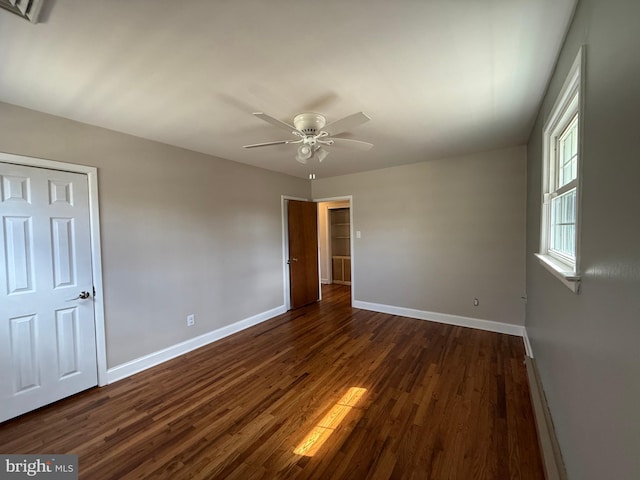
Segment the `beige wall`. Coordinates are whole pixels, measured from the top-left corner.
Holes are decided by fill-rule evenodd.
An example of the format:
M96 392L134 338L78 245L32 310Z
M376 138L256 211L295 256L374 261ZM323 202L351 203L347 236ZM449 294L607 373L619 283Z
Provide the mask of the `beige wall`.
M352 202L354 229L361 231L361 239L354 239L354 300L522 325L524 321L524 296L525 168L525 148L517 147L462 157L445 159L332 178L315 180L312 185L313 198L320 198L353 195ZM475 297L481 301L478 307L472 306Z
M640 479L640 294L640 190L637 183L640 178L640 137L638 117L640 110L640 2L627 0L580 0L570 29L528 145L527 304L526 325L568 472L569 480ZM534 256L539 247L540 230L542 127L581 45L586 45L586 61L582 161L581 244L581 293L575 295L538 263Z
M310 197L309 180L295 178L36 112L0 103L0 151L98 167L108 365L112 367L252 316L283 305L281 195ZM187 328L185 316L195 312L196 327Z

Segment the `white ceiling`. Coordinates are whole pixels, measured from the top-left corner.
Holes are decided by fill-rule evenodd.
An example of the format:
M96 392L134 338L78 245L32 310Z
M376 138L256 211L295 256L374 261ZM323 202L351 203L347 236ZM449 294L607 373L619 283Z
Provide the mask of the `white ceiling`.
M0 101L229 159L301 177L313 171L318 178L525 144L577 0L189 0L45 0L42 23L34 25L0 9ZM373 120L343 135L376 144L368 153L334 147L324 163L304 166L295 161L295 144L243 150L245 144L287 139L289 134L250 115L259 110L291 124L293 116L304 111L320 112L331 121L362 110Z

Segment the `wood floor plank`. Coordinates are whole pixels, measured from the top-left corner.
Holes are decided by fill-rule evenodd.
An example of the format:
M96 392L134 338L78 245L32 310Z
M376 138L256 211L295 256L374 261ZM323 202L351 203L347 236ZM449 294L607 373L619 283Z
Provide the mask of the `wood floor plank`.
M539 480L544 479L529 396L521 338L360 310L351 308L349 286L323 286L323 302L287 313L107 387L92 389L0 425L0 453L77 453L80 459L80 479L114 479L356 479L508 479ZM324 441L312 456L293 452L312 432Z

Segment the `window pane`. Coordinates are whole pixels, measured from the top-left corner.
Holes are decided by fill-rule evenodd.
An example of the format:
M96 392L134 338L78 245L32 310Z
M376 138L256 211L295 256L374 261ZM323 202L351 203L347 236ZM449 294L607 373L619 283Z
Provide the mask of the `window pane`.
M558 180L558 188L562 187L573 180L577 177L577 154L578 124L576 116L571 122L561 135L558 141Z
M576 243L575 239L576 217L576 188L552 199L551 203L550 250L575 260L575 247Z

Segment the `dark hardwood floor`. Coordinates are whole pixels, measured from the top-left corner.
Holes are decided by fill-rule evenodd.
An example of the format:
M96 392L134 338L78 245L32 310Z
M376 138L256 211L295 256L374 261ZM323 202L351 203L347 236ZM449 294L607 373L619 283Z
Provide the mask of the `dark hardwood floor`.
M349 304L349 286L323 286L324 301L283 315L107 387L96 388L0 425L0 453L78 453L81 479L343 479L536 479L544 479L527 384L522 340L516 337L354 309Z

